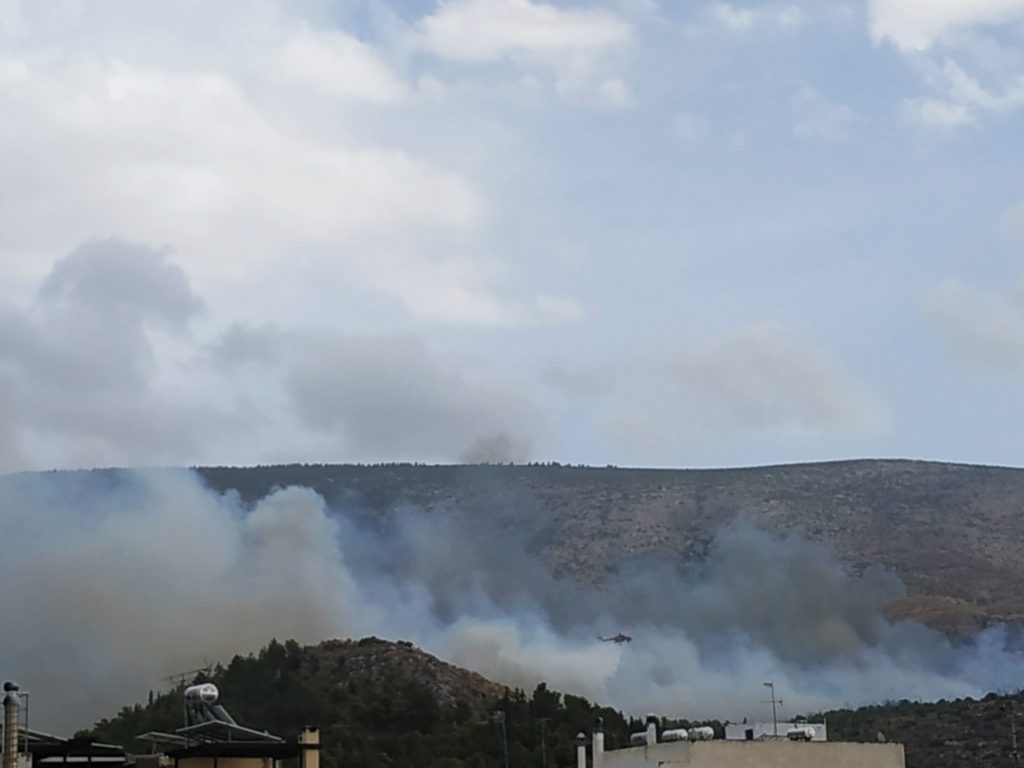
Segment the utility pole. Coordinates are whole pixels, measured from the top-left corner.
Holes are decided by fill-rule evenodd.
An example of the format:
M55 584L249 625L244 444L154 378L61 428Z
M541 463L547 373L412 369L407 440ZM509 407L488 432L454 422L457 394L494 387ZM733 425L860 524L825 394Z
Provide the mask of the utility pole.
M509 768L509 761L506 726L506 714L502 709L493 714L493 718L496 723L500 724L504 759L504 768Z
M542 768L547 768L546 759L546 746L545 742L546 740L545 726L549 718L545 717L539 717L541 737L541 746Z
M778 736L778 723L776 705L782 706L782 699L776 699L774 686L773 682L766 682L762 684L769 688L771 697L770 702L772 706L773 724L773 736L777 738Z
M1019 768L1019 756L1016 727L1016 712L1013 703L1011 703L1010 708L1011 736L1011 756L1012 756L1015 768Z

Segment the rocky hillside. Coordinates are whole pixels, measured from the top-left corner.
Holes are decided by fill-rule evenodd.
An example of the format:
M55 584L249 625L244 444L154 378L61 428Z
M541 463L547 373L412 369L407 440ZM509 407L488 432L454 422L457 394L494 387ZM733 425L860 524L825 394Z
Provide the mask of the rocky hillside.
M633 559L654 554L692 562L701 558L719 526L741 514L778 533L796 531L834 547L848 568L855 572L875 563L897 572L908 587L908 596L891 608L896 617L913 616L945 629L969 631L992 621L1024 621L1024 470L910 461L869 460L741 469L703 470L654 470L555 466L339 466L319 465L199 469L208 484L218 490L235 489L252 501L276 486L299 484L313 487L331 502L372 516L386 515L397 506L416 506L428 514L450 514L503 535L524 536L530 551L563 577L597 583Z

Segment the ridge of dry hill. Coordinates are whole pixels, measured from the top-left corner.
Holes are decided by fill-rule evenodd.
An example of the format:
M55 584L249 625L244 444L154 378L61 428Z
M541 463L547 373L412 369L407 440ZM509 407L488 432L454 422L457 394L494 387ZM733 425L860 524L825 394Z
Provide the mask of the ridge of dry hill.
M428 514L446 514L501 535L512 532L525 537L529 549L559 576L596 584L632 559L656 553L694 563L703 556L718 528L741 515L777 533L798 532L833 547L852 573L878 563L895 571L907 586L908 596L891 607L895 617L917 617L946 630L969 631L994 621L1024 621L1024 524L1024 469L901 460L858 460L825 463L715 470L661 470L559 466L288 465L251 468L199 468L209 486L220 491L235 489L250 502L278 486L306 485L321 493L329 502L371 517L385 515L398 507L416 506Z

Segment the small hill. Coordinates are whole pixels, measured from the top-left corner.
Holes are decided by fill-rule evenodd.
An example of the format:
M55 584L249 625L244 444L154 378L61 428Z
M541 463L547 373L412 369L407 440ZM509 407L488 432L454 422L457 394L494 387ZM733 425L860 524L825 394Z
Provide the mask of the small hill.
M589 731L596 717L603 717L610 744L624 745L628 740L629 724L619 712L595 705L582 698L558 693L540 685L530 694L510 690L473 672L448 664L404 642L393 643L370 637L359 640L331 640L305 648L294 642L273 642L256 655L237 657L193 681L215 683L221 691L221 702L241 725L293 738L305 724L320 724L322 731L324 768L442 767L501 768L504 764L504 741L495 714L502 712L511 768L534 768L546 760L550 766L574 764L576 732ZM116 716L99 721L89 734L102 741L137 748L135 736L151 730L172 731L182 724L182 686L172 691L150 696L148 703L125 707Z
M475 718L485 717L506 693L507 687L488 680L479 674L450 664L417 648L407 641L390 642L373 637L357 640L329 640L304 650L299 670L305 684L320 695L331 695L332 688L354 682L384 687L413 687L428 690L437 706L443 709L467 708Z

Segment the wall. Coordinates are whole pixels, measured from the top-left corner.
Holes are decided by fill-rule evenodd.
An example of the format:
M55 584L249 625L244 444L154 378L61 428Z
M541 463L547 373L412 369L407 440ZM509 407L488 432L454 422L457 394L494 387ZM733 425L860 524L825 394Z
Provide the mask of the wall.
M604 768L905 768L904 750L901 744L865 744L838 742L738 741L717 740L709 742L673 742L606 752L604 758Z
M216 768L274 768L274 762L272 758L254 757L219 757L216 762ZM190 758L181 758L178 762L178 768L214 768L214 759L210 757L192 757Z

